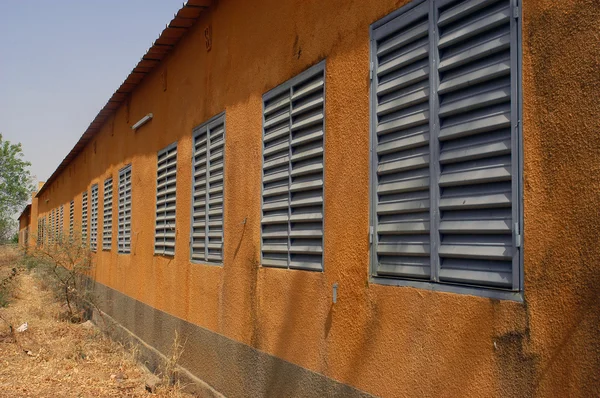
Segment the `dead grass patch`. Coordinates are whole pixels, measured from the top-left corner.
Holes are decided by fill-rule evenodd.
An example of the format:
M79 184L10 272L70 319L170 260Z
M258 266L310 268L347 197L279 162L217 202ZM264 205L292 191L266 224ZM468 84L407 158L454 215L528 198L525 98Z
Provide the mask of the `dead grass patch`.
M14 297L7 307L0 309L0 315L5 321L0 320L0 397L166 397L191 397L178 386L160 386L154 395L145 390L145 381L148 374L134 359L134 354L121 345L109 339L90 323L76 324L60 320L60 314L64 310L50 289L30 272L23 270L14 280ZM11 267L10 261L5 261L6 255L0 247L0 272L5 272L6 266ZM28 329L20 334L14 330L27 321Z

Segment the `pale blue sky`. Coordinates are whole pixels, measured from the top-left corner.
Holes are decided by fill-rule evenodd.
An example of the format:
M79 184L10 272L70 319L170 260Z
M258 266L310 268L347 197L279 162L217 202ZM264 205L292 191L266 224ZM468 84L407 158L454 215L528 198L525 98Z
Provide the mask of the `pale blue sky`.
M32 172L38 181L47 179L71 149L92 120L151 45L182 4L183 0L107 0L95 1L73 0L0 0L0 131L7 140L22 143L26 159L32 163Z

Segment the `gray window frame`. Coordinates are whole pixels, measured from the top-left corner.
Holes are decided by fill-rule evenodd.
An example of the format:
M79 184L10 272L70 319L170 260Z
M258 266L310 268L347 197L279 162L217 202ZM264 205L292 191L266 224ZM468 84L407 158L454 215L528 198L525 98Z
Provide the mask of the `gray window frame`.
M483 287L426 281L376 276L377 258L376 206L377 202L376 184L377 180L377 154L373 149L376 132L376 116L375 72L376 58L375 31L392 20L425 2L429 2L429 13L437 16L437 9L454 0L414 0L370 25L370 63L369 102L370 157L369 166L369 222L370 228L369 283L394 286L406 286L444 292L472 295L496 299L504 299L522 302L524 293L523 228L523 191L522 104L522 30L520 0L510 0L511 13L510 26L517 31L510 43L511 63L511 97L517 99L511 102L511 126L515 131L511 138L512 168L512 220L518 220L518 231L513 231L513 239L519 239L518 253L513 259L512 278L513 276L512 290L505 290ZM438 110L431 106L432 118ZM430 23L429 28L430 37L434 32ZM439 64L439 60L434 59L433 63ZM436 160L429 160L431 165Z
M225 175L226 167L226 139L227 134L226 117L226 112L224 111L209 119L209 120L195 127L192 133L192 146L191 177L192 181L191 190L190 225L189 254L190 263L214 266L224 266L225 233L225 209L226 205L225 201L226 181ZM223 178L222 233L221 261L199 260L192 259L193 253L193 235L194 213L194 199L195 189L194 184L195 164L195 143L196 137L202 133L202 129L206 128L210 129L211 126L223 124ZM208 258L208 223L208 208L205 215L205 246L205 258ZM210 168L210 161L208 154L207 156L206 174L207 172L206 185L208 185L208 175ZM210 153L207 136L207 154Z
M327 119L326 114L327 100L327 79L326 58L311 66L290 79L266 92L262 97L262 107L261 112L262 116L261 129L261 197L260 209L261 213L260 220L260 261L261 267L287 270L317 272L324 272L326 261L325 239L326 189L325 179L326 161L326 143ZM323 136L322 140L323 152L323 177L322 192L323 196L322 201L322 242L321 265L320 269L314 268L290 267L290 246L289 244L291 231L289 226L290 220L288 220L288 263L286 267L282 267L269 265L264 265L263 256L263 232L262 219L263 215L264 167L264 146L265 124L265 102L266 102L280 95L286 91L290 91L292 87L309 79L319 73L323 73ZM291 192L288 201L288 211L290 211ZM291 174L291 159L290 161L290 176ZM290 136L290 149L292 146Z

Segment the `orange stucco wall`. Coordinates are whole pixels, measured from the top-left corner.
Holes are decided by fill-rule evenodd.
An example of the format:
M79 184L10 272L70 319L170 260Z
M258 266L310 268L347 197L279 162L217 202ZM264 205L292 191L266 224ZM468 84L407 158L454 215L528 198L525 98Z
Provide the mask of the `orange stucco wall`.
M64 203L67 230L69 201L75 197L75 226L81 226L81 192L99 183L99 244L101 248L103 180L111 175L116 181L120 167L132 162L133 198L131 255L117 255L115 239L112 251L100 251L95 255L97 280L143 302L261 350L378 396L600 396L600 345L597 336L600 325L600 281L598 239L600 180L600 95L600 4L595 0L523 0L524 247L525 303L369 283L369 25L404 4L407 0L264 1L221 0L206 13L171 54L132 94L129 107L121 107L84 151L40 197L39 215ZM261 124L262 94L321 60L326 58L325 272L319 273L260 267ZM224 267L189 263L192 128L226 110ZM178 141L177 210L177 245L174 259L153 255L157 150ZM128 127L150 111L155 118L135 133ZM203 33L209 23L212 27L212 50L206 52ZM332 283L339 283L338 303L331 305ZM114 217L113 238L118 230Z

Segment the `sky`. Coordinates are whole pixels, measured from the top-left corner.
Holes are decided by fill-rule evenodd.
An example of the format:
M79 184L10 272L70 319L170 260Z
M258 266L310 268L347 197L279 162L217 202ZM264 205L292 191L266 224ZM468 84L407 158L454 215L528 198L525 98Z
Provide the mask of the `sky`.
M31 171L37 181L45 181L52 173L72 148L91 122L181 6L184 0L108 0L94 1L72 0L0 0L0 132L5 140L22 143L24 158L32 163Z

